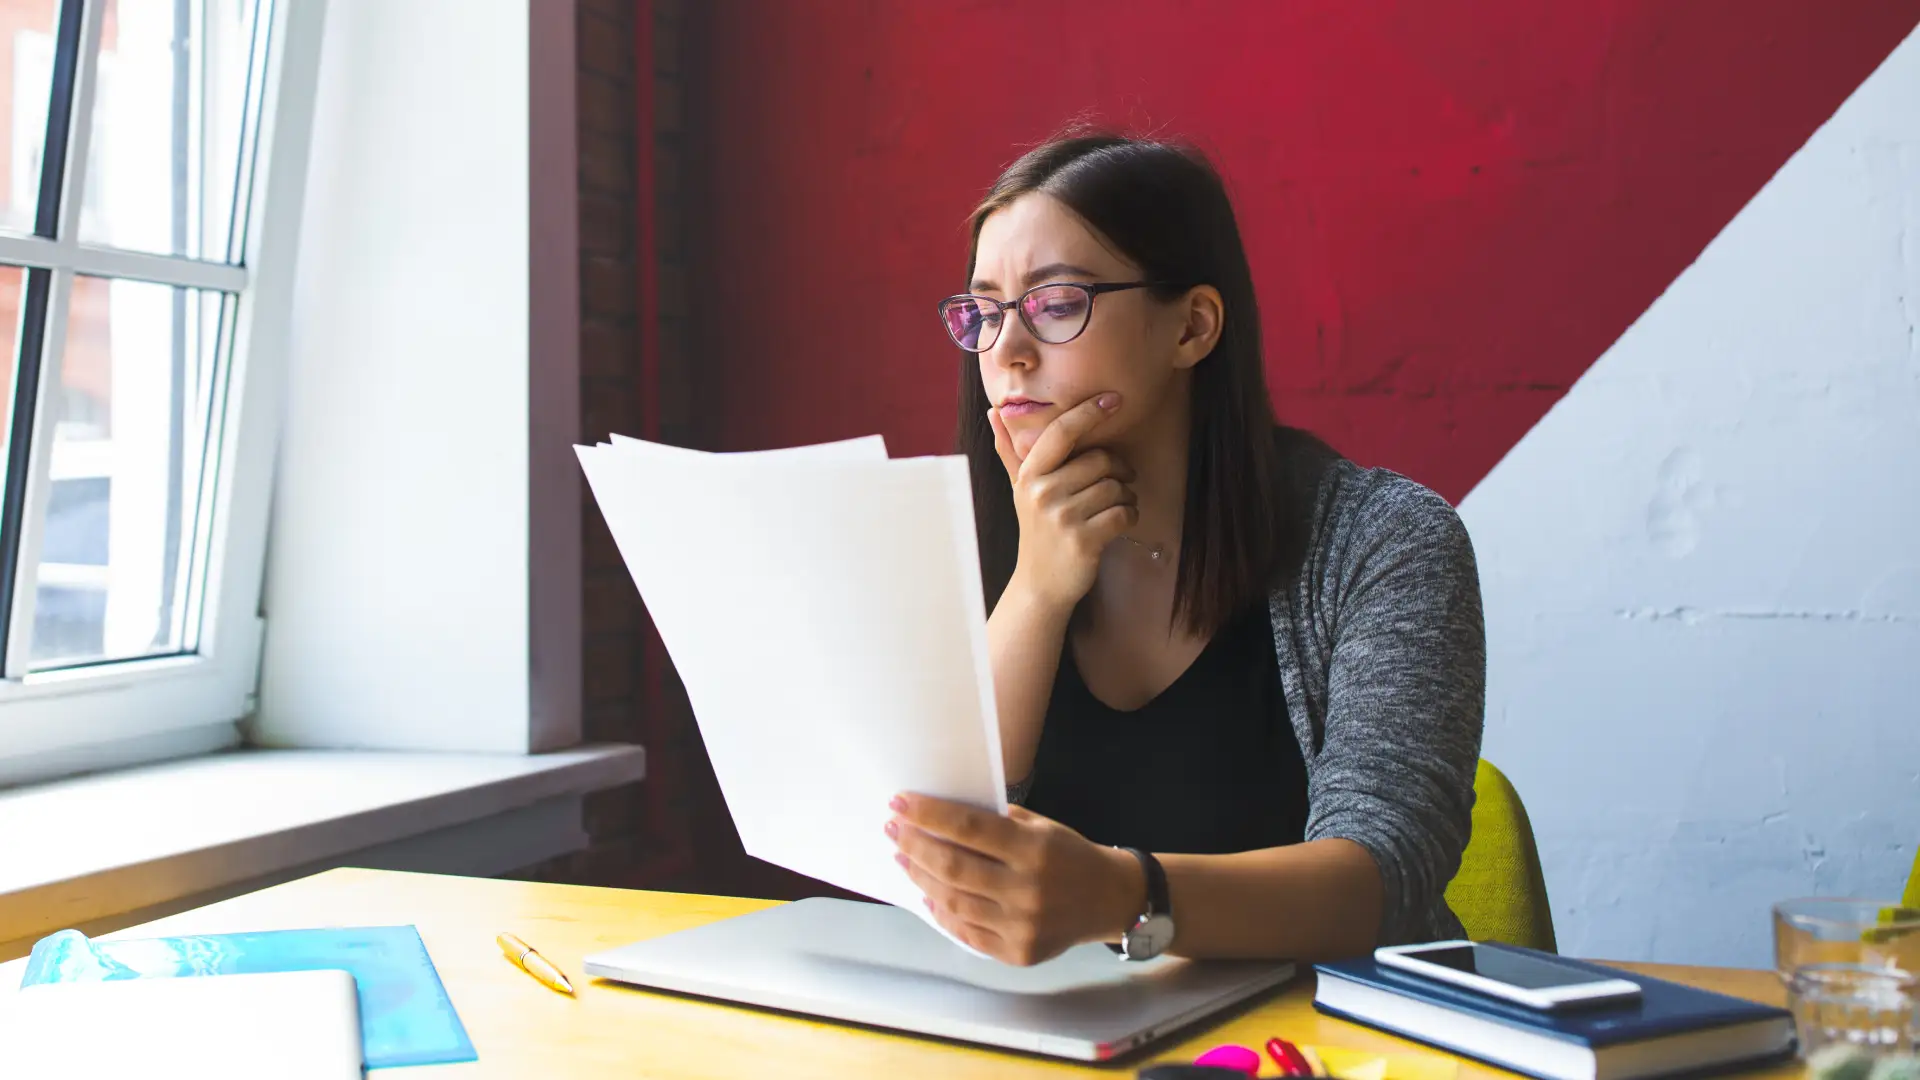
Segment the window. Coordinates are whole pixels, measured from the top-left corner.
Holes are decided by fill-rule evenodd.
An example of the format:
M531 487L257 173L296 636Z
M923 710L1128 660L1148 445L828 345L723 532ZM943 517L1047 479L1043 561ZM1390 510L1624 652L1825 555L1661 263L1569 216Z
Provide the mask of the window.
M7 389L0 456L0 759L239 719L252 688L260 546L266 515L264 481L234 484L242 448L271 447L271 408L246 407L245 382L263 364L260 315L261 222L274 211L262 192L274 140L287 134L275 30L275 0L0 0L0 154L0 378Z

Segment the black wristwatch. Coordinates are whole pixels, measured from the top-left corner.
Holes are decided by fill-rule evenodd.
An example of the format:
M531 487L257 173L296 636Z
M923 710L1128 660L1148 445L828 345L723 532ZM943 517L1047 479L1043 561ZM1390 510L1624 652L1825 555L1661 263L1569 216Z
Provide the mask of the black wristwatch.
M1175 925L1171 914L1169 890L1164 870L1153 854L1138 849L1121 847L1140 862L1145 878L1147 890L1147 909L1123 935L1120 944L1114 948L1124 959L1135 961L1148 960L1163 954L1175 938Z

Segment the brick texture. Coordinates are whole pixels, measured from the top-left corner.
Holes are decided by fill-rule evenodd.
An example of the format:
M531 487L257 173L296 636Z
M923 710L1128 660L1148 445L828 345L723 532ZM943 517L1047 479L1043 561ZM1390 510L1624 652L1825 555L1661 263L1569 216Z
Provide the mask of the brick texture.
M636 178L635 0L580 0L577 6L576 79L579 147L581 439L588 443L605 439L610 433L639 434L642 409L636 239ZM639 742L648 747L650 774L657 761L643 702L644 609L590 493L583 490L583 734L587 741ZM633 884L650 862L646 782L591 794L585 801L582 824L590 840L587 849L516 871L508 876L530 880L607 885Z
M704 154L698 85L690 78L704 33L700 6L677 0L578 0L577 78L579 143L582 440L596 442L612 433L641 434L647 405L652 404L662 442L711 449L720 390L706 366L697 363L698 291L690 285L716 269L699 263L695 242L711 209L701 201ZM642 783L595 794L586 800L582 822L590 841L587 849L507 875L532 880L785 898L848 894L759 862L744 854L715 780L682 686L661 653L659 679L647 678L650 632L640 599L589 492L583 502L584 736L589 741L638 742L647 748L649 777ZM653 251L636 252L642 118L637 115L636 68L652 79ZM654 259L656 352L652 386L643 378L644 329L639 287L646 256ZM637 11L652 18L651 63L635 65Z

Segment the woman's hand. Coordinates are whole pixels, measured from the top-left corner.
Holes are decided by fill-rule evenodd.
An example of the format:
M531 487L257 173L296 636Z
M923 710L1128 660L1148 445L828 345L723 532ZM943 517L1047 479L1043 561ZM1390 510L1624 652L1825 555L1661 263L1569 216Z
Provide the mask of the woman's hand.
M1103 548L1138 522L1137 500L1130 486L1135 476L1131 468L1106 451L1097 449L1075 454L1076 445L1119 406L1119 394L1103 393L1078 404L1049 422L1024 459L1019 457L997 408L987 412L999 456L1010 477L1020 533L1014 583L1051 607L1072 608L1092 589Z
M905 793L892 801L895 817L886 825L899 850L897 858L926 896L926 902L940 924L969 946L1010 964L1029 965L1049 959L1072 946L1091 941L1116 940L1146 906L1145 881L1136 859L1126 852L1092 843L1070 828L1014 805L1007 817L961 803Z

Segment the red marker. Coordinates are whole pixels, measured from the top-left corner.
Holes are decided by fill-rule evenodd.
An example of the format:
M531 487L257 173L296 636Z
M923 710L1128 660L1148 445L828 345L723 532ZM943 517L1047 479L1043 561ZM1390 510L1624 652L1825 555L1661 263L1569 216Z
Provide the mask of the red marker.
M1305 1057L1295 1045L1286 1040L1276 1037L1268 1040L1265 1047L1268 1054L1286 1077L1312 1077L1315 1073Z

